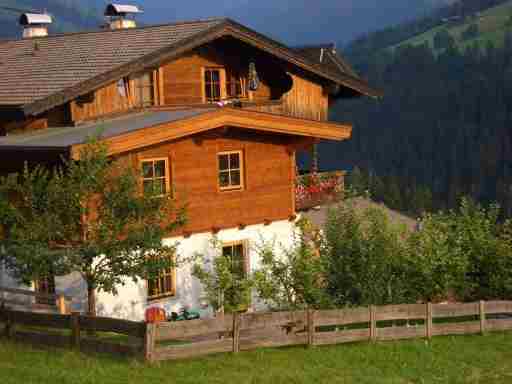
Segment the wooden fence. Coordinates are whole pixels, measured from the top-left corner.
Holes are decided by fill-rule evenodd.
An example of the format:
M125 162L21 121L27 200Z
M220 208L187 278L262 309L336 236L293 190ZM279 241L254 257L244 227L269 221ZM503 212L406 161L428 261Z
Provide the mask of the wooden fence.
M492 331L512 329L512 301L484 301L475 303L453 304L426 304L396 305L336 310L254 313L226 315L211 320L197 320L174 323L147 324L146 359L152 361L186 358L222 352L236 352L265 347L275 347L297 345L307 345L311 346L337 344L367 340L372 341L417 338L432 338L433 336L481 333Z
M4 325L3 333L4 337L17 341L41 345L68 347L86 352L102 352L134 356L143 356L144 344L144 338L146 334L146 324L142 322L137 322L110 318L82 316L79 312L65 315L61 314L41 313L19 311L2 308L0 312L0 324Z
M85 351L106 352L140 357L150 362L195 357L224 352L238 352L257 348L299 345L318 346L363 341L395 340L413 338L430 338L440 335L472 334L503 330L512 330L512 301L483 301L475 303L453 304L426 304L396 305L335 310L228 314L211 319L149 324L108 318L83 316L77 313L69 315L30 313L3 309L0 313L0 323L4 323L4 334L13 339L55 346L65 346ZM97 335L105 332L124 335L123 344L116 339L110 341Z
M38 311L43 312L57 312L61 314L69 313L67 303L71 298L61 294L48 294L29 290L10 288L0 286L0 307L4 307L6 306L25 309L34 312ZM38 303L37 299L41 299L45 302L52 303L55 305Z

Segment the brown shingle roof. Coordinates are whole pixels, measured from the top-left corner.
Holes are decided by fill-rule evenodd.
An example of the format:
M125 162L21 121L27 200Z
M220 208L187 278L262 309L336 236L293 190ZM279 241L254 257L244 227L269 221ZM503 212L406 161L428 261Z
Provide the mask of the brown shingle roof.
M295 47L294 49L301 54L314 62L320 63L327 68L333 71L359 78L357 74L345 60L340 55L336 53L334 44L324 44L322 45Z
M109 30L49 36L45 38L16 40L0 43L0 105L23 105L48 96L60 90L68 88L167 46L185 39L220 24L225 19L212 19L202 21L120 30Z
M270 52L275 55L315 74L345 86L358 93L374 96L381 94L349 71L341 71L339 66L327 66L279 43L228 19L218 18L130 29L112 30L55 35L42 38L0 42L0 105L20 106L26 114L38 114L136 71L151 67L165 59L170 59L188 50L223 36L231 36Z

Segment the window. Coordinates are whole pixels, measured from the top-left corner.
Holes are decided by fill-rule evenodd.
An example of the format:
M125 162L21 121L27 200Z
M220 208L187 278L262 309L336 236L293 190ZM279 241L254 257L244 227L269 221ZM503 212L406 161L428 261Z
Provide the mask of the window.
M228 74L226 84L228 98L246 98L246 83L245 78L237 76L233 74Z
M52 273L48 277L44 277L39 279L34 282L35 292L45 294L53 295L56 293L55 286L55 277ZM57 305L54 299L43 297L36 297L36 304L53 305Z
M225 304L232 308L235 306L235 303L240 303L251 298L243 298L244 291L239 284L246 278L249 272L249 260L246 253L246 247L244 242L234 242L236 243L224 244L222 248L222 257L226 257L230 261L231 267L231 272L233 276L234 282L232 287L224 292L224 296ZM244 305L242 306L238 306L238 310L247 310L248 308Z
M223 257L227 257L231 262L231 271L237 278L241 279L247 276L248 271L247 271L244 242L237 242L230 244L224 245L222 248L222 253Z
M168 163L168 158L156 158L154 159L141 160L142 168L142 181L144 193L149 195L160 196L170 193L170 181Z
M154 97L153 88L153 77L151 72L146 72L133 77L134 95L134 104L139 107L146 107L154 105L153 95Z
M231 152L227 152L219 153L218 157L219 179L219 188L222 190L228 190L243 189L243 174L242 155L242 151L233 151Z
M222 96L221 87L221 69L214 69L208 68L204 70L204 76L205 96L206 102L213 102L220 101Z
M148 279L148 299L150 300L175 295L176 289L176 277L175 268L171 267L169 268L165 268L160 270L157 277L153 279Z

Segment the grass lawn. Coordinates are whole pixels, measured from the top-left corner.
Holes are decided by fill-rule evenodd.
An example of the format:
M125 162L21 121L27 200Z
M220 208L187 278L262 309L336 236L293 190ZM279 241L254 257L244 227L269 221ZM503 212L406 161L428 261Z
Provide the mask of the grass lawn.
M250 352L243 352L236 356L229 354L217 355L206 358L176 362L164 362L150 366L134 360L115 359L107 356L90 357L64 350L41 350L0 340L0 384L19 383L92 383L96 384L111 383L262 383L397 383L512 383L512 333L496 333L485 336L437 337L430 344L422 340L378 343L374 345L365 343L308 349L302 347L278 349L267 349Z

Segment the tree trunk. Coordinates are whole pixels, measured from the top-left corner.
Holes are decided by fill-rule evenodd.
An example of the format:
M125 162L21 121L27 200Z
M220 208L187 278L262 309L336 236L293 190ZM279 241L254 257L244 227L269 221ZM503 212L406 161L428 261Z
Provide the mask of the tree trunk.
M312 148L311 149L311 167L310 172L313 173L318 173L319 169L318 152L318 144L313 144Z
M94 317L96 316L96 294L94 285L88 283L88 290L87 288L88 294L88 315Z

